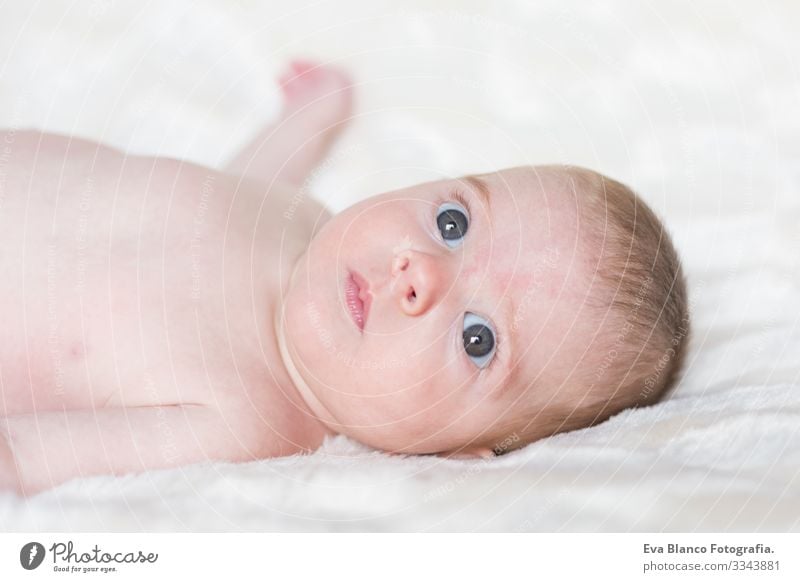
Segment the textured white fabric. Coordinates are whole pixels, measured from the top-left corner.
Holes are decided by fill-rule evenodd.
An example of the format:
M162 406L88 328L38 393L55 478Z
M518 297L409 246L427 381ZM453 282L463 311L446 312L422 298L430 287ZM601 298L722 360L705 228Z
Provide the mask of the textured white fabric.
M41 128L91 137L134 151L182 157L217 166L280 108L274 77L287 57L302 55L342 64L352 70L358 84L358 116L314 186L314 193L338 209L365 195L435 177L526 163L569 162L595 168L631 184L663 215L685 260L691 288L694 332L685 375L670 399L653 407L623 413L600 426L544 440L491 462L385 455L338 436L314 454L239 465L213 464L127 477L76 480L26 501L0 494L1 530L501 530L505 531L800 530L800 272L800 172L799 3L735 3L703 1L669 3L529 1L500 3L406 0L299 2L98 2L4 4L0 28L0 126Z

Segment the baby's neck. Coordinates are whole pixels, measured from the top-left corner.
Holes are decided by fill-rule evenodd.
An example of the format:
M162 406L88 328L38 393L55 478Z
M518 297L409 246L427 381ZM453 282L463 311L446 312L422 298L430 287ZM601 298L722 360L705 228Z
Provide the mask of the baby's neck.
M277 308L273 318L279 353L285 369L295 389L306 406L310 411L325 427L331 435L336 434L335 430L330 427L338 425L332 415L318 399L311 388L304 380L293 360L285 336L285 320L282 303L278 302Z

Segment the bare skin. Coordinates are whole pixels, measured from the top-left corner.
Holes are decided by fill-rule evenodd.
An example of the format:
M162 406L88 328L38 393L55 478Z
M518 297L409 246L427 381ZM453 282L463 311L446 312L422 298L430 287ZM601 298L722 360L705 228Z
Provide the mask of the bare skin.
M171 159L130 156L94 142L26 131L0 131L0 229L4 240L0 263L0 453L0 487L30 495L80 475L119 474L213 460L244 461L314 450L331 431L313 415L290 379L280 357L273 320L293 267L315 232L331 214L307 196L296 202L304 180L321 161L352 111L350 81L340 70L295 61L281 78L286 105L281 119L236 155L225 173Z

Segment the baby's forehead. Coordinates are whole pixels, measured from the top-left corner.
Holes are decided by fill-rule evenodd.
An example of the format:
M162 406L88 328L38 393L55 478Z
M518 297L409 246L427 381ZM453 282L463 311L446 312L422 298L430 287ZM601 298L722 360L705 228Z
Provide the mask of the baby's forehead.
M534 199L538 202L554 203L563 199L571 194L575 194L574 182L570 179L570 175L568 171L558 166L519 166L486 173L469 175L464 177L480 180L490 188L495 197L507 196L518 201Z
M487 173L464 176L460 181L467 187L475 191L485 190L485 196L481 196L482 201L487 202L485 210L492 214L494 227L523 229L523 235L529 227L564 230L571 230L570 226L576 223L580 193L578 189L567 173L557 168L530 166L523 166Z
M473 240L476 247L475 266L490 274L485 285L492 287L501 287L515 298L515 303L534 304L546 298L545 304L558 300L570 305L584 297L592 266L581 236L581 227L578 223L576 192L564 192L570 187L563 173L555 169L534 167L530 166L471 176L484 182L490 191L491 204L484 215L490 222L491 233L486 233L480 223L476 223L476 235Z
M578 193L564 174L553 169L530 166L524 166L494 172L464 176L459 180L465 187L478 193L481 204L478 210L491 228L493 241L503 249L517 245L521 251L529 252L545 245L574 245L577 236L578 220Z

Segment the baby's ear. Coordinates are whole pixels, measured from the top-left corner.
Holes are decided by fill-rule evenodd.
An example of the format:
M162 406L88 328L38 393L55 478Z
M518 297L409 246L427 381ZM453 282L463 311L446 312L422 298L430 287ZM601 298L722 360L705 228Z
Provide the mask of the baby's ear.
M440 453L441 456L452 459L471 459L490 458L495 456L493 450L487 447L470 447L451 452L446 452Z

